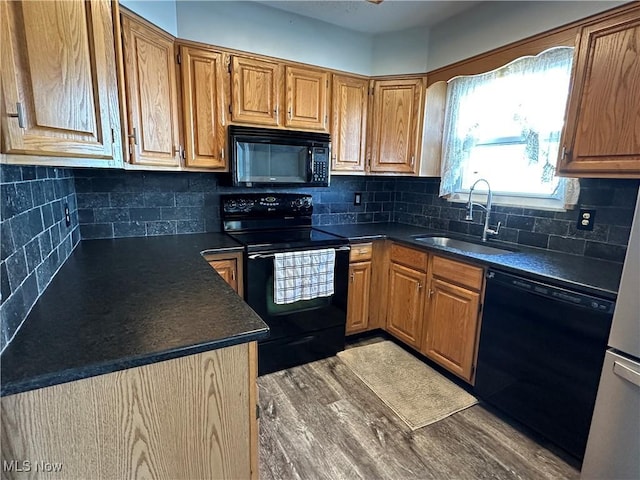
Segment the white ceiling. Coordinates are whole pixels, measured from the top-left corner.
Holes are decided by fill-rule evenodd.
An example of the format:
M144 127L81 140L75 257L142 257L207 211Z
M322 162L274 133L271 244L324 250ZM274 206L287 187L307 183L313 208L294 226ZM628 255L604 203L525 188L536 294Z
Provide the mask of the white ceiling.
M263 4L278 9L313 18L348 29L369 34L378 34L404 30L422 26L430 27L481 2L477 1L440 1L418 0L384 0L380 5L361 0L257 0Z

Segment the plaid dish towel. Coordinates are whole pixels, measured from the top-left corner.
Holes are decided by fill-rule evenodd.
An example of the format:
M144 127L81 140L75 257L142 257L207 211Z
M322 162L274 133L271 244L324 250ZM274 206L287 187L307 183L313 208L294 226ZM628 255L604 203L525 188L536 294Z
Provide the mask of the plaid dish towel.
M318 249L316 250L278 253L274 255L274 304L286 304L298 301L333 295L334 291L334 281L335 249Z

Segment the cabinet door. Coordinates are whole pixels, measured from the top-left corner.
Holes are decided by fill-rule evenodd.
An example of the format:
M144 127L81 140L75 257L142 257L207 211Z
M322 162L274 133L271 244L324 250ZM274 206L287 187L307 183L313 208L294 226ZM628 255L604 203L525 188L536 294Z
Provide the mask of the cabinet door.
M389 276L389 291L387 317L387 331L410 345L418 347L420 342L423 315L424 293L426 274L391 262Z
M86 2L76 1L44 1L4 2L0 4L0 15L2 59L0 67L4 98L2 128L5 153L100 159L92 165L113 166L122 161L114 41L110 2L94 0ZM72 158L68 165L81 165ZM58 164L64 165L65 159Z
M180 46L185 146L185 167L221 170L227 169L227 162L225 156L226 143L224 109L224 86L222 64L222 54L192 47Z
M583 28L579 35L574 60L573 78L562 144L565 154L560 153L559 172L573 176L640 177L640 55L638 51L640 44L640 7L623 14Z
M369 81L367 79L338 75L334 75L333 79L332 100L332 123L331 127L332 147L332 171L339 172L365 172L366 135Z
M130 163L134 165L179 166L180 158L175 59L173 38L124 14L122 14L122 27L126 90L130 143Z
M224 280L238 293L237 264L236 259L222 259L218 260L209 261L209 263Z
M346 333L349 334L364 331L368 328L369 306L372 265L371 261L351 263L349 269L348 303Z
M417 173L418 144L418 130L422 120L421 116L423 93L422 79L408 79L406 80L392 80L374 81L371 141L371 163L370 168L371 172Z
M422 349L423 353L444 367L467 381L471 381L479 311L479 293L449 283L433 277L430 288L430 301L429 312Z
M280 120L279 109L281 85L281 66L277 63L234 56L232 60L232 70L231 74L232 86L232 94L231 117L232 121L269 126L280 126Z
M286 66L286 79L285 83L286 93L286 110L285 127L294 128L328 131L328 101L329 73L321 70L290 66Z

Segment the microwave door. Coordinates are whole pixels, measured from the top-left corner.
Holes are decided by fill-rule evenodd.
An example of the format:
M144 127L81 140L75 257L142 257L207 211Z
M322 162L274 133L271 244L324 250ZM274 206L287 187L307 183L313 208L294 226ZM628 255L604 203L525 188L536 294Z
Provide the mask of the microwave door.
M310 176L308 172L308 150L306 146L250 142L237 142L237 154L236 179L238 184L300 184L307 183Z

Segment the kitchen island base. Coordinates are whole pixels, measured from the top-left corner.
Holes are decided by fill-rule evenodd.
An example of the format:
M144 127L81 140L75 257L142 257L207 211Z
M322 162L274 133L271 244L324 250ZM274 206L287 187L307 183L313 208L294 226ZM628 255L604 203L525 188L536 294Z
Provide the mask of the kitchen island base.
M242 344L8 396L2 398L2 478L82 478L105 479L140 478L166 479L257 478L256 361L256 342Z

